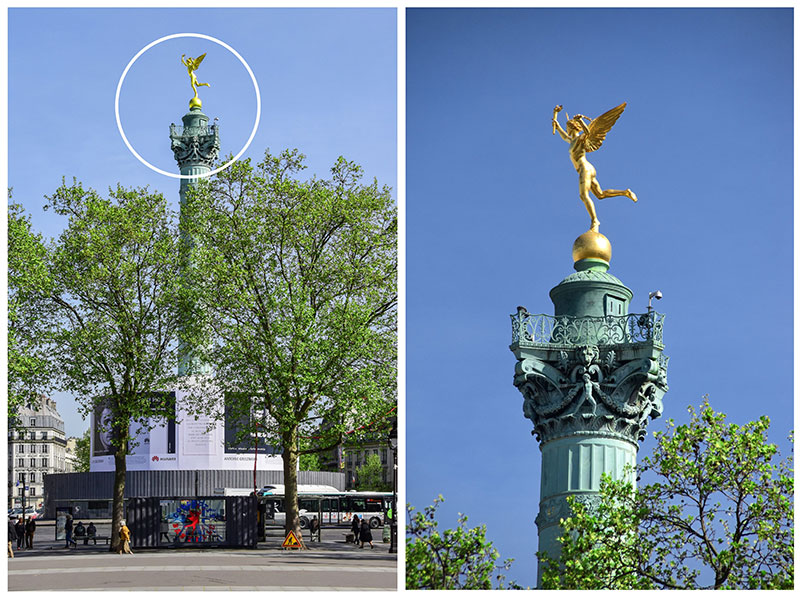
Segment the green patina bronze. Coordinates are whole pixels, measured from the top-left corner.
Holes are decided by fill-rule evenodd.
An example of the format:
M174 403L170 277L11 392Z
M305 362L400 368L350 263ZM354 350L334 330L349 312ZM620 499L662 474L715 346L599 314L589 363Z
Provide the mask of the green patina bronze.
M642 314L627 313L633 294L619 279L608 273L608 263L602 260L582 259L575 263L575 271L550 291L555 315L531 314L521 307L512 317L512 341L510 348L517 360L513 382L523 395L523 413L534 424L532 433L539 440L542 457L542 471L539 511L536 521L539 535L539 550L555 556L559 551L560 519L570 515L566 497L571 495L591 505L598 500L601 474L606 473L619 480L626 465L635 465L639 443L645 436L649 420L661 414L663 396L667 390L667 357L663 355L663 315L652 311Z
M171 148L180 169L180 174L199 178L182 178L180 184L180 205L183 206L187 200L187 193L190 188L197 185L201 176L206 175L210 172L219 155L220 147L219 127L216 123L209 125L209 117L203 113L199 106L194 106L182 117L183 127L171 124L170 131ZM192 356L192 348L183 348L182 355L179 365L179 375L186 375L191 372L195 373L204 371L198 362Z

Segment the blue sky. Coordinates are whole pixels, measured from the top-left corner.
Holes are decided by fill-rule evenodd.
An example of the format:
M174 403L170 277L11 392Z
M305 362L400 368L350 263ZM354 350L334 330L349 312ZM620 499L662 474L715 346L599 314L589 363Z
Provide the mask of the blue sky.
M326 176L340 154L364 167L365 179L397 188L397 56L396 11L392 9L9 9L8 76L9 138L8 181L15 202L22 203L32 215L35 228L48 236L56 236L65 224L56 214L42 211L45 196L73 177L103 193L118 182L128 186L145 186L161 191L177 206L179 181L150 171L129 152L116 129L114 101L118 81L128 63L141 48L166 35L189 32L210 35L230 45L246 60L258 80L262 104L261 123L245 156L259 160L268 146L273 152L296 147L307 156L307 175ZM192 92L181 55L196 57L206 51L207 55L197 72L198 80L212 85L199 88L205 114L220 118L222 154L235 154L244 146L254 122L256 104L252 81L241 63L225 48L210 41L184 38L166 41L148 51L131 67L120 93L120 117L127 137L138 153L154 166L177 173L169 142L169 125L187 112ZM69 396L56 393L55 397L69 435L80 435L86 428Z
M527 585L535 585L540 453L512 380L515 360L510 350L510 314L521 304L532 313L553 313L548 291L572 272L571 242L588 228L589 218L578 197L578 178L569 160L565 142L550 133L553 106L595 117L626 100L629 106L592 159L603 188L632 188L640 202L616 198L596 202L601 228L614 247L610 271L635 292L630 312L646 312L648 292L660 289L664 298L653 307L666 314L664 337L670 365L664 417L688 422L687 408L708 393L712 405L740 424L766 414L772 418L771 439L788 451L787 435L793 426L793 134L793 35L791 10L695 9L477 9L469 10L411 10L407 17L407 500L420 509L443 493L442 521L454 526L457 512L467 513L471 525L484 523L502 558L515 558L509 577ZM653 444L651 433L639 453L650 454ZM663 419L652 422L648 431L663 429Z

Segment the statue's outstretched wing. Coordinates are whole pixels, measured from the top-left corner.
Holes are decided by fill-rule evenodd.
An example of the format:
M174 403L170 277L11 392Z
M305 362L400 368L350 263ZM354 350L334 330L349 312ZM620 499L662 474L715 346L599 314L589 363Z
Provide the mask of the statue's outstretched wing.
M198 57L194 60L194 70L196 70L205 57L207 53L204 53Z
M594 151L600 148L607 134L623 112L626 106L626 101L622 104L606 112L592 121L588 127L588 132L584 136L584 148L587 153Z

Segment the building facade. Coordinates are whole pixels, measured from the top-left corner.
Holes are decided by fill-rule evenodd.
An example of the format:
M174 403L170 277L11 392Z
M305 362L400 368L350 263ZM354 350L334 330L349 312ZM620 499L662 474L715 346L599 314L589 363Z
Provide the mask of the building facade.
M79 461L77 454L77 446L78 438L74 437L70 437L66 439L65 454L65 472L69 473L78 471Z
M376 455L380 457L382 468L382 482L386 488L391 488L393 481L392 472L394 460L394 452L385 440L367 441L357 445L346 445L342 447L344 469L346 476L346 490L354 490L358 482L358 469L366 464L369 455Z
M38 509L44 506L44 477L48 474L69 472L66 451L67 442L64 431L64 422L57 410L55 400L42 396L40 405L35 408L22 408L15 421L9 422L8 463L8 498L9 508L22 506L23 494L26 506L32 506Z

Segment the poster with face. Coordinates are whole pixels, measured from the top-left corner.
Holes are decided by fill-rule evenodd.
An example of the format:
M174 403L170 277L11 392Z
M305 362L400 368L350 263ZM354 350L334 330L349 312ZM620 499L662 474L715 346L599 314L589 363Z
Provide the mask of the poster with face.
M93 415L92 457L110 456L114 454L113 439L113 432L111 426L113 418L111 408L104 403L98 403L95 407Z

